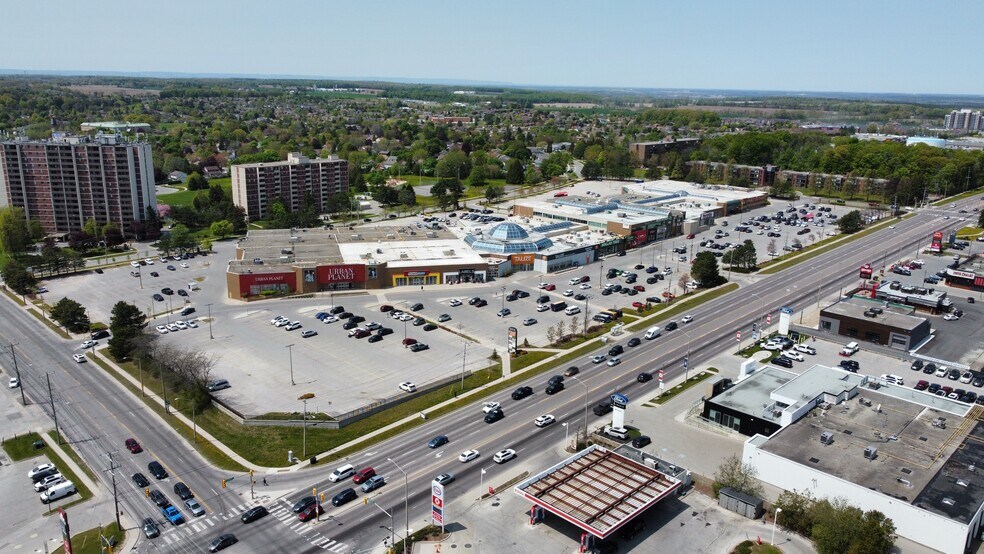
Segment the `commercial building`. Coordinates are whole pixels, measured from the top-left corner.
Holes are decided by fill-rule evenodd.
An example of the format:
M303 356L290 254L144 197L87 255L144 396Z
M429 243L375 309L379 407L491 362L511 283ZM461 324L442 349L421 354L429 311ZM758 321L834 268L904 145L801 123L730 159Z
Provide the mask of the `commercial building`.
M329 229L268 230L251 231L237 246L236 259L229 262L227 270L228 296L237 300L280 294L441 284L455 284L461 282L483 282L489 277L489 263L453 234L445 230L419 230L403 227L367 227L352 231Z
M63 137L41 141L19 139L0 141L0 206L22 207L29 219L39 221L47 234L64 234L82 229L87 220L94 219L98 224L115 223L126 234L134 221L144 221L148 208L156 209L155 184L150 144L126 141L117 135L98 135L94 137Z
M984 121L980 111L973 111L969 109L952 110L944 119L944 128L950 130L962 130L971 132L984 130Z
M754 468L760 480L780 489L810 494L813 498L828 499L842 498L863 511L878 510L893 521L898 535L940 552L956 553L968 551L981 534L981 520L984 513L984 480L976 468L984 454L984 408L890 383L880 379L816 365L770 392L767 400L752 390L743 403L749 417L776 414L781 427L769 435L757 434L745 442L741 460ZM741 382L728 391L740 391Z
M348 192L348 172L347 161L334 157L310 159L298 153L289 153L287 161L234 165L231 171L233 200L235 205L243 208L250 219L261 219L267 216L270 204L279 197L292 212L303 207L306 197L310 196L320 213L328 212L328 198L335 194Z
M907 351L914 348L928 338L931 333L931 324L926 318L917 316L913 308L884 301L856 299L840 301L821 309L819 327L822 331L841 335L847 337Z

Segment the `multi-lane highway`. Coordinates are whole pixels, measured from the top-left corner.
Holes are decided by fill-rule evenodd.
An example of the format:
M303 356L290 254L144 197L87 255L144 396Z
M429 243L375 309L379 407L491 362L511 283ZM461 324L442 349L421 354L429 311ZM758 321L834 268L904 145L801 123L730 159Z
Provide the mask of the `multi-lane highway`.
M590 426L601 422L589 409L616 390L634 397L655 392L656 380L642 385L634 379L641 370L665 369L668 380L683 372L682 361L689 349L692 368L728 348L735 348L735 331L741 329L747 343L751 323L784 305L799 309L817 303L819 298L856 281L859 265L915 251L936 230L962 226L958 219L943 219L944 210L933 207L897 224L893 230L884 229L774 275L757 277L749 285L691 311L695 322L634 348L626 348L620 366L594 365L585 358L571 363L580 367L579 381L567 378L565 391L549 397L543 393L549 374L527 380L537 393L518 402L509 399L510 390L482 399L502 402L506 417L495 424L484 424L479 402L353 455L347 460L358 467L370 465L386 476L389 484L373 494L378 506L395 508L396 533L405 527L403 475L396 465L407 471L410 528L418 528L429 513L429 483L438 473L453 472L458 479L448 487L449 502L466 504L479 495L479 480L492 484L510 478L511 465L493 466L485 476L479 474L495 451L510 446L522 456L552 448L564 439L563 421L575 428L584 424L586 392ZM50 374L60 428L106 486L109 451L122 466L116 479L121 492L121 507L135 522L149 516L161 520L158 509L129 479L134 472L142 472L179 507L183 507L171 488L178 479L188 484L209 513L153 541L143 541L141 548L165 552L200 552L207 542L223 532L235 532L241 542L232 552L319 551L345 552L372 547L389 535L390 518L375 507L358 502L327 510L331 520L309 526L281 526L278 515L287 521L289 506L284 500L269 501L273 515L246 526L235 517L249 501L249 489L239 483L222 490L219 483L226 472L212 468L151 411L93 364L75 364L70 355L78 345L53 336L28 314L4 302L0 338L16 345L19 367L31 402L46 400L45 373ZM301 498L315 486L329 498L347 486L326 481L334 463L289 475L279 475L271 486L257 492L296 490L287 500ZM160 459L172 476L165 482L155 482L147 470L147 462ZM124 438L137 437L147 450L135 456L122 447ZM459 463L459 452L478 448L485 462ZM543 413L553 413L559 422L539 430L531 422ZM449 435L451 443L433 451L425 446L428 440L438 434ZM977 199L959 202L958 208L976 205Z

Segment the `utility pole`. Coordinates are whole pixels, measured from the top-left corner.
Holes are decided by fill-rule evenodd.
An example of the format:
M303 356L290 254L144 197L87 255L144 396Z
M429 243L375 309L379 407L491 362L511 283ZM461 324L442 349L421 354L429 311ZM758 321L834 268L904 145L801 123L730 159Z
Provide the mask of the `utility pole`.
M166 383L164 377L164 373L162 370L161 373L162 397L164 401L165 413L168 414L169 412L169 403L166 396Z
M206 305L206 306L208 310L208 319L209 329L210 339L214 339L213 333L212 330L212 321L210 308L212 304L213 303L210 303Z
M20 375L15 352L14 347L14 343L10 342L10 348L15 372L20 386L19 386L22 398L22 405L26 406L26 398L24 390L25 385Z
M463 355L462 369L461 380L461 389L463 393L464 387L465 369L466 365L467 347L467 341L464 342Z
M145 397L145 392L143 379L142 364L142 356L138 358L138 365L140 376L141 393L141 397Z
M112 480L114 501L114 508L117 526L118 530L122 529L120 518L120 513L118 501L118 497L116 484L115 463L112 452L108 452L107 454L110 460L110 471L112 476Z
M56 443L61 444L60 438L60 434L58 426L57 416L53 400L53 396L51 388L50 379L50 375L46 373L46 378L49 395L49 400L53 418L56 430Z

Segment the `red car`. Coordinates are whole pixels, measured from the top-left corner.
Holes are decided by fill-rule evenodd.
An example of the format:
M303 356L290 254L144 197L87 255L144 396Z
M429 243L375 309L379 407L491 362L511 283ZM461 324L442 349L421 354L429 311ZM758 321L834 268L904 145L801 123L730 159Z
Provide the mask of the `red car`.
M298 517L301 522L308 521L315 518L319 515L324 514L324 510L320 503L315 503L317 504L312 504L300 512L299 511Z
M928 381L924 380L919 380L915 386L915 390L923 390L927 389L929 385Z
M632 288L638 292L645 292L645 287L641 285L636 285Z
M130 452L135 454L142 452L142 448L138 442L133 438L129 438L125 440L125 446Z
M554 291L556 288L557 287L553 284L547 284L544 288L544 290L549 291Z
M686 238L689 239L693 239L695 238L695 234L693 233L689 234L688 234Z
M359 484L376 475L376 473L373 467L367 467L355 473L353 477L353 483Z
M559 191L554 194L554 197L564 197L568 196L568 193L565 191Z
M416 344L417 340L412 338L404 338L402 342L404 346L409 346L415 344Z
M637 301L632 303L632 306L637 309L643 309L645 306L645 304Z

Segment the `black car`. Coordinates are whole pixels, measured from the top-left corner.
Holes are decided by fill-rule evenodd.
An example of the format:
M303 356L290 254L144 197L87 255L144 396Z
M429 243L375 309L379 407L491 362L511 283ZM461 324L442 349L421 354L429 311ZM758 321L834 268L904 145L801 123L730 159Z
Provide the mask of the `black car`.
M358 326L358 323L350 320L350 321L345 322L341 327L345 330L349 330L353 329Z
M142 528L145 534L146 538L151 539L155 538L159 536L160 532L158 527L152 518L145 518L143 521Z
M782 356L773 359L771 363L778 366L789 368L793 368L793 363L792 359Z
M293 505L292 510L293 513L299 513L307 508L312 505L316 504L317 500L315 496L305 496L299 500Z
M978 375L973 379L971 384L975 387L984 387L984 376Z
M410 308L411 311L420 311L424 309L424 305L421 303L414 303Z
M565 384L561 381L556 381L548 383L545 389L545 394L552 395L565 389Z
M598 404L593 409L593 413L598 416L602 416L609 413L613 411L613 409L610 401L606 401Z
M927 364L926 364L923 369L923 373L928 374L934 374L937 368L936 364L931 362Z
M217 552L226 548L238 542L238 539L232 534L227 533L221 535L210 543L209 552Z
M631 445L636 448L641 448L651 444L651 437L643 435L632 440Z
M352 318L354 314L350 312L344 311L337 314L336 315L338 319L347 319Z
M917 371L922 369L924 364L923 364L922 360L916 360L911 364L910 369L916 371Z
M567 376L573 376L579 374L579 368L576 366L571 366L565 371L564 375Z
M186 307L180 311L178 315L185 316L186 316L196 312L196 309L193 307Z
M378 342L383 340L382 336L378 334L368 337L367 342L372 343Z
M170 503L166 496L160 491L158 489L154 489L150 491L149 496L154 503L159 507L164 507L170 505Z
M564 380L564 376L562 375L554 375L548 380L548 384L552 384L565 381Z
M531 387L527 386L523 386L516 389L511 395L514 400L519 400L531 395L532 395L533 391Z
M650 297L647 297L646 300L649 303L659 304L662 303L662 299L658 297L654 296Z
M164 299L162 295L157 293L156 293L152 295L153 300L160 302L164 302Z
M428 447L433 449L441 446L448 443L449 441L448 437L444 435L438 435L428 442Z
M187 291L183 289L178 289L177 292L178 295L183 297L187 297L188 295Z
M149 480L141 473L137 473L133 474L132 479L137 486L141 488L149 487L150 483Z
M329 313L333 315L337 315L343 313L345 313L345 310L343 306L333 306L329 311Z
M505 297L505 301L510 302L516 301L519 298L514 294L510 294Z
M638 374L637 379L638 382L643 383L650 381L654 378L653 377L650 373L645 372L641 372L643 373Z
M607 296L612 294L612 290L610 289L604 289L600 292L603 296Z
M490 424L496 422L504 417L504 412L500 409L496 409L487 413L484 418L485 423Z
M951 369L947 375L947 378L951 380L957 380L960 378L961 374L960 370L956 369Z
M656 284L658 281L658 279L654 277L648 277L646 281L649 285Z
M617 356L623 353L624 352L624 348L620 345L614 345L609 349L608 354L610 357L613 356Z
M331 502L333 506L338 507L343 505L357 498L357 492L352 488L346 488L337 494L332 498Z
M380 328L376 330L376 335L383 336L388 335L393 333L393 329L384 327Z
M468 304L470 305L474 305L478 303L481 299L480 297L473 297L469 299Z
M92 332L90 336L92 340L97 340L111 336L108 330L97 330L99 331Z
M633 338L628 341L627 345L630 347L634 347L639 345L640 343L641 345L641 340L638 338Z
M168 473L166 471L160 463L156 461L153 461L148 464L148 469L153 476L158 479L164 479L168 477Z
M855 360L842 360L839 362L839 366L849 371L856 372L860 367L859 363Z
M170 287L166 287L161 289L161 292L166 295L173 295L174 293L173 289L170 288Z
M349 322L353 322L357 324L361 323L366 321L365 317L361 316L353 315L350 319L349 317Z
M426 324L427 323L425 319L418 317L412 323L413 326L421 326Z
M478 301L473 304L476 307L483 307L489 304L488 303L485 299L478 299Z
M675 321L671 321L666 324L665 329L666 332L672 331L678 328L678 325Z
M194 495L190 489L183 482L179 482L174 485L174 491L182 500L186 500L194 497Z
M263 506L255 506L241 515L241 521L245 524L250 523L267 515L269 511Z

